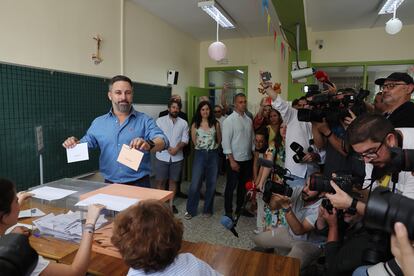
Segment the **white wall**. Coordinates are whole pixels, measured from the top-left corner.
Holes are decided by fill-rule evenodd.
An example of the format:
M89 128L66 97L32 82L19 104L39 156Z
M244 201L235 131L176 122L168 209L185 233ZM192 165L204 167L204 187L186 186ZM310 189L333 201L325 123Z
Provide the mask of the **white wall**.
M413 45L414 31L414 25L408 25L403 27L401 32L395 35L390 35L386 33L384 27L379 28L346 30L341 31L319 32L313 32L308 27L308 46L312 52L312 63L331 62L373 61L414 59ZM324 40L324 47L320 50L315 43L315 40Z
M105 76L109 77L120 72L120 45L119 40L120 18L120 1L108 0L73 0L69 1L63 0L2 0L0 7L0 33L2 38L0 45L0 61L5 62L93 75ZM94 65L90 56L95 52L96 44L92 37L99 33L103 37L102 48L102 56L104 61L99 65Z
M136 4L126 0L125 5L125 74L140 82L166 85L167 72L170 68L179 71L178 84L173 86L173 94L179 94L185 101L185 89L189 86L197 86L199 82L199 42L188 35L179 31L157 17L151 14Z
M218 65L216 62L209 58L207 50L209 45L214 41L203 41L200 45L200 81L199 85L204 88L204 67L230 66L248 66L248 98L249 110L253 113L257 111L260 100L263 96L257 91L259 81L258 70L266 70L271 72L273 81L282 83L283 96L286 98L287 92L285 88L287 88L288 68L288 53L286 53L286 60L283 62L280 57L280 49L276 47L273 41L273 36L267 36L265 37L235 39L223 40L227 48L227 54L228 64L224 65Z

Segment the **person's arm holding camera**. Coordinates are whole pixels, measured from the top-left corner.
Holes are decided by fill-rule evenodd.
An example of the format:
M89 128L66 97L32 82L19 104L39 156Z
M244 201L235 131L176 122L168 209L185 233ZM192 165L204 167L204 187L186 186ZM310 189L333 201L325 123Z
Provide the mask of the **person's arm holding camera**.
M365 207L366 207L365 203L364 203L353 198L336 185L335 181L330 181L331 187L335 190L336 194L331 194L327 193L325 196L329 199L332 205L337 209L347 209L351 207L353 205L355 205L356 211L358 214L363 215L365 214Z
M292 210L291 203L291 199L288 197L273 193L272 196L272 200L274 200L278 202L285 212L285 216L290 228L295 235L303 235L314 229L314 226L306 219L302 222L299 221Z
M344 150L343 145L343 140L337 137L333 131L331 129L328 124L324 118L323 122L312 122L313 126L317 129L322 136L322 138L325 142L322 144L326 145L324 144L327 142L332 145L334 149L344 156L346 156L349 154ZM319 140L318 143L321 143ZM315 143L316 145L316 140Z
M405 275L414 276L414 249L412 243L409 239L407 229L404 224L398 222L394 223L394 233L391 237L391 251L400 267Z

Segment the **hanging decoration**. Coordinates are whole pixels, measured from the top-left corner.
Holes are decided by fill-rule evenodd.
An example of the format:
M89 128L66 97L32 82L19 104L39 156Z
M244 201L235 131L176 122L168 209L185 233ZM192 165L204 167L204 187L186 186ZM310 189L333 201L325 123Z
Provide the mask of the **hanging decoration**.
M217 20L216 39L216 41L211 44L210 45L208 48L208 53L210 58L216 61L219 61L225 58L227 50L225 44L219 41L219 24Z

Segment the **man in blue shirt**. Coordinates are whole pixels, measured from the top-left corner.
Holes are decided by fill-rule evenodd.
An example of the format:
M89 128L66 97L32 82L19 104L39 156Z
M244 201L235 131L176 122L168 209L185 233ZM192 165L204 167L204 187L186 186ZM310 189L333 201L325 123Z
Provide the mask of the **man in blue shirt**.
M153 152L160 151L168 147L168 140L160 128L156 125L154 120L146 114L137 111L132 107L133 93L132 81L126 76L119 75L112 78L109 85L108 97L112 104L111 110L106 114L96 118L92 123L85 136L79 140L73 136L66 139L62 146L66 148L71 148L80 143L88 142L88 148L99 148L101 152L100 157L100 172L104 177L106 183L113 183L130 184L145 187L150 187L150 182L149 177L151 170L150 156L149 151ZM144 152L144 156L137 171L136 171L116 161L123 144Z

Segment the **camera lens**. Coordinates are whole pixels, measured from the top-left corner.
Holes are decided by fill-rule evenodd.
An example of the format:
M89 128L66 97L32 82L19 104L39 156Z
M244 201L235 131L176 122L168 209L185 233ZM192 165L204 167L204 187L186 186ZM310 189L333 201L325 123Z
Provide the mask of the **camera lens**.
M407 228L410 240L414 240L414 216L411 214L414 210L414 200L398 194L394 194L386 188L379 187L373 191L367 204L364 218L366 227L382 230L392 233L395 222L402 222Z

